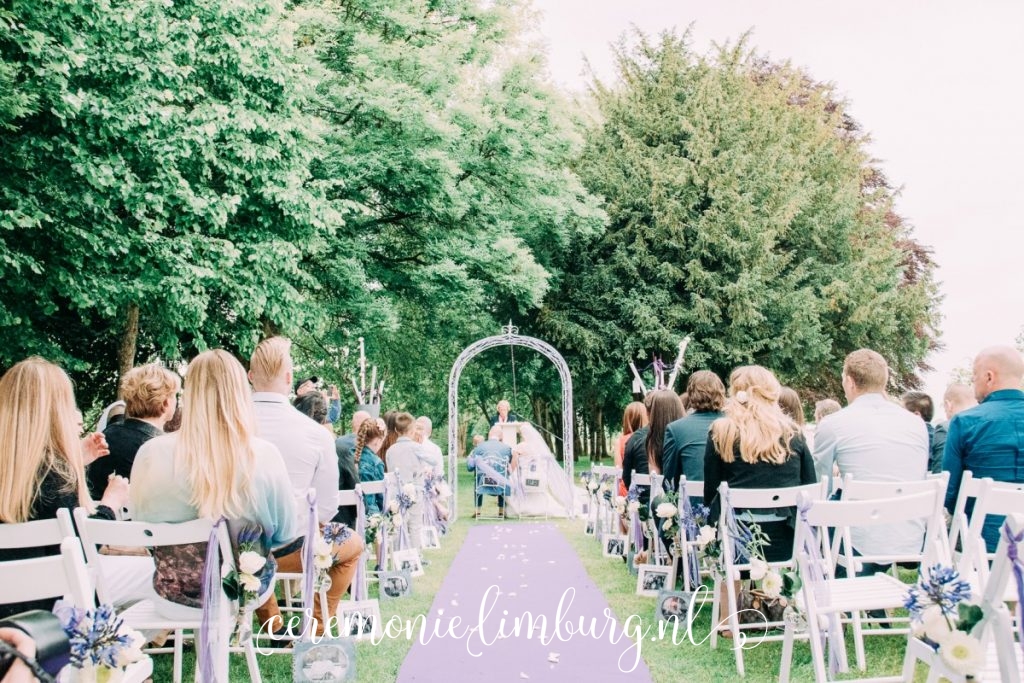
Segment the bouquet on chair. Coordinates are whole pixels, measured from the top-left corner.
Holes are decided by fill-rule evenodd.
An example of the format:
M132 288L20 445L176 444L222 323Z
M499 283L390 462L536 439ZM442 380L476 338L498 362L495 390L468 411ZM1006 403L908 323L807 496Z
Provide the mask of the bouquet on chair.
M736 545L742 558L746 558L750 565L749 575L750 579L749 587L743 589L738 593L739 622L744 623L784 622L787 614L793 612L795 605L791 603L802 582L797 572L790 569L777 570L770 567L764 558L764 547L770 544L770 540L757 523L751 522L745 524L736 520Z
M315 542L314 551L314 562L315 572L313 588L316 592L325 591L330 587L329 571L335 564L334 548L343 544L353 535L352 529L345 524L334 522L330 522L323 526Z
M70 642L70 669L60 680L66 680L70 683L112 683L121 679L126 668L143 657L142 648L146 641L139 632L126 626L110 604L87 610L72 606L59 600L53 611L61 621Z
M269 587L269 578L273 575L275 568L273 564L268 568L267 556L263 553L262 528L258 525L247 525L238 532L236 547L238 555L236 566L223 576L222 583L224 591L229 599L237 601L238 607L235 626L231 636L231 646L237 646L251 631L251 608L265 587Z
M985 663L985 652L980 642L969 634L982 617L981 607L968 603L972 597L969 583L961 579L957 571L950 567L934 565L920 575L919 582L909 588L905 606L909 611L914 635L937 651L947 665L954 670L966 676L976 675Z

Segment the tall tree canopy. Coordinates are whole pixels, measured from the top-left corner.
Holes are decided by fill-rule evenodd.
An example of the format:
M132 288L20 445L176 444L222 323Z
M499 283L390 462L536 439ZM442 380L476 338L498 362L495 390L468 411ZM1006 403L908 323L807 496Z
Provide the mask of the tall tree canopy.
M627 362L659 354L670 364L682 335L693 335L685 366L727 372L737 364L758 363L775 370L783 381L816 394L839 394L839 369L846 353L861 346L875 348L887 358L900 385L913 386L927 351L935 344L936 293L928 251L913 240L909 229L893 209L894 193L866 149L868 140L830 86L815 81L799 69L760 58L742 41L704 56L693 52L686 37L668 33L655 40L640 34L617 49L618 83L592 87L601 118L590 136L577 168L588 189L605 198L611 223L603 234L578 238L560 288L548 297L540 324L555 344L571 354L595 401L620 406L627 397Z

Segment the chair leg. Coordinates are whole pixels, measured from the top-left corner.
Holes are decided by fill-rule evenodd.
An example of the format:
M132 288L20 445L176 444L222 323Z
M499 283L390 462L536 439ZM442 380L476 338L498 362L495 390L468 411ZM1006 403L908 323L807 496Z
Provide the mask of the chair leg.
M822 638L822 633L817 622L817 616L807 616L809 642L812 656L812 662L815 673L815 680L820 683L828 680L826 669L824 649Z
M905 681L913 681L917 660L915 644L913 636L911 636L906 647L903 667L902 672L902 679Z
M792 624L787 623L785 627L779 674L779 683L789 683L795 632Z
M860 611L853 611L852 616L853 636L855 651L856 663L859 670L863 672L866 668L866 662L864 645L863 624Z
M737 582L732 580L726 579L725 584L727 596L727 603L729 627L732 633L732 641L737 672L741 677L745 676L744 662L743 657L743 645L745 639L741 633L738 615L738 608L736 592Z
M719 577L715 576L713 590L711 617L711 624L710 645L712 649L717 649L717 640L720 618L720 613L721 607L720 603L721 583Z
M174 683L182 683L183 653L182 641L184 636L184 631L179 629L174 631L173 664L173 679Z
M245 644L244 651L250 678L250 683L262 683L261 673L256 655L255 648L252 638L250 637Z

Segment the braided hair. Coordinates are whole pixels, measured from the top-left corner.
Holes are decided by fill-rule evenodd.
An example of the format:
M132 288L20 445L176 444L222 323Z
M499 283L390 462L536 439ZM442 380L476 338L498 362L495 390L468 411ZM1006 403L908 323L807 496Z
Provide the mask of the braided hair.
M355 465L359 465L362 450L368 442L376 438L383 437L384 433L375 419L367 419L362 424L357 433L354 455Z

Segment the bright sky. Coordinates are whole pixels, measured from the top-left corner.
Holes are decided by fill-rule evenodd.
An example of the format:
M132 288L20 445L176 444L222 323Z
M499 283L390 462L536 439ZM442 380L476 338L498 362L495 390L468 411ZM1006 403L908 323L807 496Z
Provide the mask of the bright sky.
M602 80L614 76L610 46L632 24L649 34L694 24L695 47L701 51L753 29L752 45L774 58L806 67L815 79L834 82L851 103L851 113L873 137L872 150L893 185L903 187L897 210L913 225L917 240L933 247L942 295L941 341L946 347L928 359L936 371L926 376L926 389L939 404L952 369L968 364L977 350L991 344L1011 344L1024 325L1024 286L1020 276L1024 238L1024 90L1021 86L1024 55L1024 4L1018 0L863 0L857 3L816 0L532 0L542 15L541 31L547 42L551 75L556 82L575 89L584 86L584 55Z

